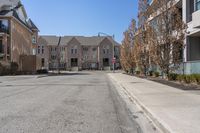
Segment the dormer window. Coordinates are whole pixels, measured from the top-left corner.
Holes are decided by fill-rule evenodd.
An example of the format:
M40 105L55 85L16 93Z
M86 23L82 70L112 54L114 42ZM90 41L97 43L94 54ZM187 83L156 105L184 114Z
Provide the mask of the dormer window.
M9 25L8 20L4 20L0 19L0 32L3 32L8 34L9 32Z

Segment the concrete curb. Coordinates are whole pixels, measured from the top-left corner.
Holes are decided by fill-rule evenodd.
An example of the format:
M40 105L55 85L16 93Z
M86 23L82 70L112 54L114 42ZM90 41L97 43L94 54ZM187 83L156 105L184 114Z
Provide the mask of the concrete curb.
M126 87L117 81L111 76L109 74L109 76L112 80L113 81L117 84L124 90L126 91L126 92L129 96L129 97L133 98L130 100L133 100L136 105L142 110L147 118L151 121L152 121L152 122L156 128L158 128L161 132L166 133L173 133L173 131L161 120L157 117L156 116L153 112L140 101L137 97L137 96L134 95L129 92Z

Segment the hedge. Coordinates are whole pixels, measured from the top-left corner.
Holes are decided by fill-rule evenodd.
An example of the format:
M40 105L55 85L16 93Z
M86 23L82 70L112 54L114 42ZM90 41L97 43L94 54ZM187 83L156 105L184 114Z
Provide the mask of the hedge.
M183 82L188 84L193 83L200 84L200 74L193 74L189 75L179 75L178 74L177 79L179 82Z

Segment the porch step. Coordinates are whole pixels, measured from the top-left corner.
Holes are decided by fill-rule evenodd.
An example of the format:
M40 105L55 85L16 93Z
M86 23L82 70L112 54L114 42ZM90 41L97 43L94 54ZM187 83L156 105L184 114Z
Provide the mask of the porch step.
M73 67L72 66L71 71L79 71L79 68L77 67Z

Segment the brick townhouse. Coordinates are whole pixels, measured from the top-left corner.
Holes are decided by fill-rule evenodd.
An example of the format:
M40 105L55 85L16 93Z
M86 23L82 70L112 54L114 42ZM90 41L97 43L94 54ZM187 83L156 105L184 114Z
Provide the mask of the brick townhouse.
M44 69L54 70L58 68L62 69L63 70L71 70L98 69L108 69L112 68L112 61L114 55L116 59L115 68L119 68L120 66L119 58L120 54L120 45L110 37L108 36L103 37L97 36L90 37L78 36L66 36L62 37L52 36L40 36L38 40L37 54L42 58L42 65Z
M35 54L36 56L36 47L38 35L38 29L32 21L32 20L28 18L26 11L24 7L21 3L20 0L1 0L0 5L0 63L6 65L7 65L11 62L16 62L19 66L19 70L23 71L26 70L36 69L37 65L35 59L36 59Z

